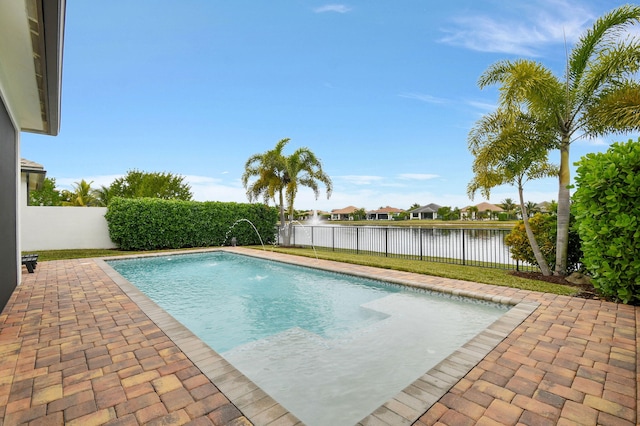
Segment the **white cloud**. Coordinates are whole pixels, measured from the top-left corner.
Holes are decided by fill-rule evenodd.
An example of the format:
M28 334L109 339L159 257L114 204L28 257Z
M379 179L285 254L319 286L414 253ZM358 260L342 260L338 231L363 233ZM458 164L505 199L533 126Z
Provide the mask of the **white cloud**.
M352 10L352 8L348 6L341 4L328 4L313 9L314 12L317 13L333 12L340 13L346 13Z
M243 203L248 201L245 190L242 186L240 180L236 180L230 182L222 179L205 176L187 175L184 180L191 186L191 190L193 194L193 199L197 201L209 201L238 202Z
M576 4L560 0L542 0L528 4L522 3L510 3L512 16L506 15L511 11L507 8L501 9L502 15L500 20L484 15L463 15L452 18L453 26L442 30L446 35L439 40L444 43L464 47L475 51L504 53L535 57L540 55L540 50L544 45L571 43L575 42L594 18L592 13Z
M397 96L409 99L413 99L428 103L439 104L447 103L448 101L442 98L438 98L430 95L417 93L402 93Z
M401 174L398 176L400 179L411 180L427 180L434 179L440 177L439 175L435 174L428 174L408 173L404 173L406 174Z

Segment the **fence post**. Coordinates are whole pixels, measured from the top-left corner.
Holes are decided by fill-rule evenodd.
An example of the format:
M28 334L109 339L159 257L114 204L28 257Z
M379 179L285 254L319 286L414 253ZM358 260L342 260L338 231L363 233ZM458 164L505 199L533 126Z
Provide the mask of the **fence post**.
M462 264L465 265L466 265L465 251L465 230L466 229L462 228Z
M385 229L385 257L388 257L388 232L389 228L387 226Z
M332 251L335 251L335 227L332 226L331 231L332 229Z
M359 254L359 227L355 227L356 231L356 254Z

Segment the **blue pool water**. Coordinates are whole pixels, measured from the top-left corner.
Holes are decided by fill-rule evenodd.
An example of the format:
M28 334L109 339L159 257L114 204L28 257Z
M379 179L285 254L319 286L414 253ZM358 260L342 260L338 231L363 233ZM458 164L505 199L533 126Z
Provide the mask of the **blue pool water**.
M305 423L311 425L349 425L355 423L392 397L494 321L507 310L501 306L430 294L372 280L301 267L223 252L109 261L112 267L193 332Z

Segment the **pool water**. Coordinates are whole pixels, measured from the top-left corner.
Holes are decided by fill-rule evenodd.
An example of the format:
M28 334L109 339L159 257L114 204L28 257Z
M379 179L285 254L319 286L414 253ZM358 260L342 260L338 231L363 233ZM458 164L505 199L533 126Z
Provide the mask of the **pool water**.
M223 252L109 261L110 265L301 420L308 425L353 425L407 386L506 312L506 307L422 292L377 281Z

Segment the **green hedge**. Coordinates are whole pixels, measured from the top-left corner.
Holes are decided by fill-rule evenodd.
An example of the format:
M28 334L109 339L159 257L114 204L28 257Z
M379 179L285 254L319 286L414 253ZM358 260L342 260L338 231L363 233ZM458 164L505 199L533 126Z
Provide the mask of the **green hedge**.
M227 202L202 202L148 198L127 199L115 198L110 202L106 215L111 240L122 250L145 250L230 245L232 236L236 238L238 245L260 245L260 239L251 225L243 219L249 220L256 228L265 244L273 244L275 237L275 229L278 218L278 209L261 204L247 204Z
M587 154L577 164L577 175L575 180L578 187L573 198L578 230L582 243L583 263L592 276L592 282L605 296L624 303L640 303L640 139L636 142L630 140L626 143L615 143L604 153Z

